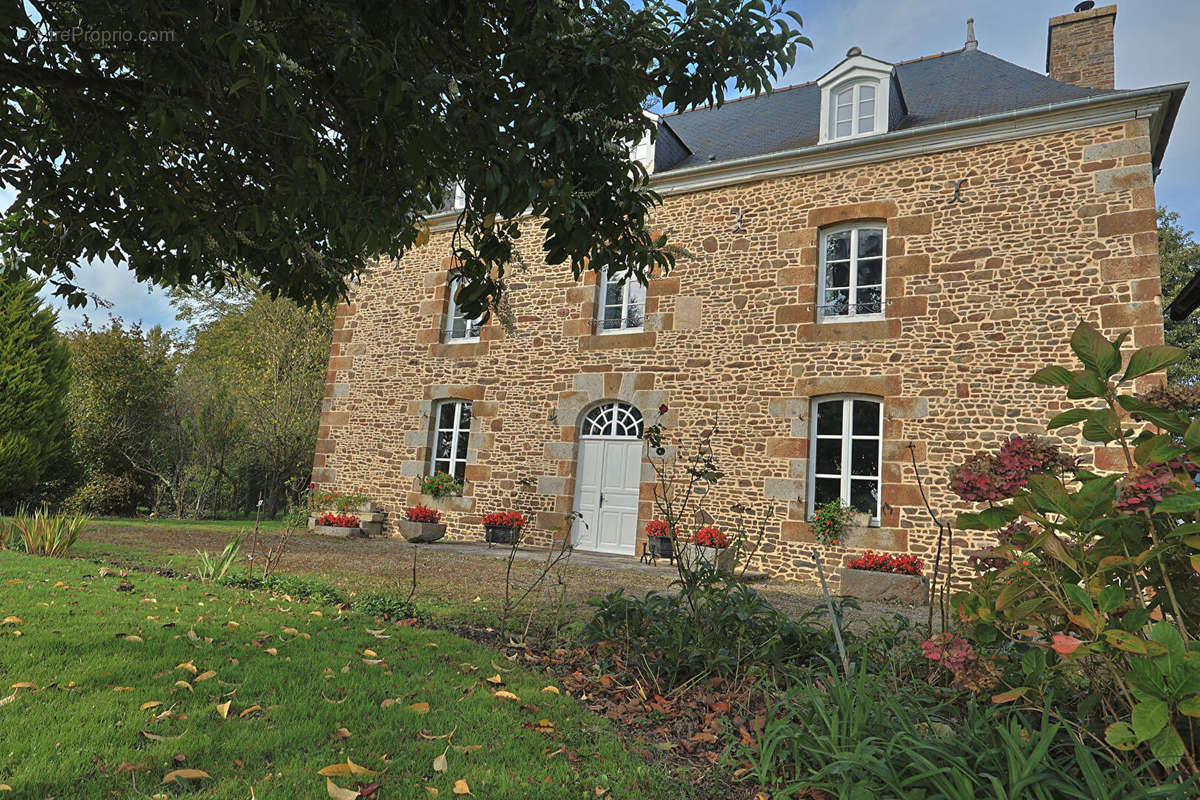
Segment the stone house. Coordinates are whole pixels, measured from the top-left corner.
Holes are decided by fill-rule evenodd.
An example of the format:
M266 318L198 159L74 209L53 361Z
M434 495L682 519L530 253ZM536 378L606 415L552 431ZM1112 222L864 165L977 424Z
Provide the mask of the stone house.
M777 577L808 578L813 543L807 522L815 505L835 497L868 513L872 522L823 555L829 564L871 549L931 556L936 538L917 479L939 515L952 520L957 503L947 489L950 466L1019 432L1043 432L1045 422L1066 405L1060 391L1027 382L1034 369L1068 360L1068 335L1081 319L1143 347L1163 340L1153 181L1186 86L1114 90L1114 6L1095 8L1050 19L1046 76L981 51L970 28L963 48L892 65L851 48L844 60L814 82L658 119L658 136L633 148L665 200L652 221L694 255L646 286L572 279L568 269L544 264L532 218L521 241L528 271L513 279L516 332L462 318L447 287L453 208L431 217L431 241L367 276L338 310L313 476L323 488L362 487L396 518L418 501L443 509L453 538L481 539L481 515L510 508L531 517L531 540L548 543L570 511L583 515L569 535L578 549L640 556L646 521L653 519L653 473L637 436L661 414L674 441L691 448L715 418L721 425L711 444L726 474L709 502L718 526L737 502L767 513L760 566ZM438 469L465 479L463 496L436 499L420 494L421 478ZM1112 452L1085 447L1098 467L1116 467Z

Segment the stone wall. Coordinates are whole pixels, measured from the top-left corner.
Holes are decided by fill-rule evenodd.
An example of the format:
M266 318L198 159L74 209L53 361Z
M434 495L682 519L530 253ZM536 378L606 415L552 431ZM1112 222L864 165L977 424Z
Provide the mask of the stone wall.
M1094 89L1114 89L1115 79L1114 33L1117 10L1115 4L1054 17L1049 20L1046 71L1052 79Z
M451 537L482 538L481 514L512 507L537 521L532 536L546 542L574 504L576 426L591 403L609 398L632 402L653 422L660 402L671 407L665 419L674 440L689 448L714 418L721 426L712 444L727 475L714 492L712 508L718 524L727 524L733 502L776 511L768 522L760 566L776 576L810 579L811 535L805 522L810 399L850 391L884 398L883 523L823 552L831 567L870 548L932 556L937 537L923 503L916 468L937 514L950 521L958 507L948 491L947 469L979 449L993 449L1012 433L1044 432L1044 422L1068 405L1060 390L1031 385L1026 378L1043 365L1070 362L1066 341L1079 319L1099 325L1109 337L1130 329L1132 346L1162 341L1159 273L1147 122L1137 121L810 175L774 179L665 199L653 222L695 255L649 285L644 332L594 335L595 276L576 283L566 267L542 264L535 220L527 221L521 242L528 271L514 270L510 284L518 329L508 336L495 322L484 327L479 343L445 344L438 342L447 300L448 233L370 275L338 313L313 478L324 488L361 487L397 520L406 505L422 501L444 508ZM816 323L817 238L821 227L859 219L883 221L887 226L886 311L882 321ZM431 405L444 397L475 402L465 496L433 503L419 494L420 477L429 471ZM644 466L639 528L653 518L652 471ZM1111 452L1086 450L1101 468L1118 465ZM982 538L958 535L955 549L983 545ZM956 183L963 180L960 203L949 203ZM739 210L745 230L732 232Z

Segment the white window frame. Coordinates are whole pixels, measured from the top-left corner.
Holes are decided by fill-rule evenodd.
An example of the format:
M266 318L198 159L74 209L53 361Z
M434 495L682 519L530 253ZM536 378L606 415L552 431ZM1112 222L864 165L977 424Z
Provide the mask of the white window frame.
M872 516L869 525L879 526L884 501L882 491L882 450L884 427L884 401L882 397L860 394L835 394L812 397L810 404L810 450L809 455L807 512L810 520L816 509L815 487L817 478L840 479L840 495L843 505L850 505L851 480L875 480L877 487L878 505L877 514ZM852 442L856 440L877 440L877 468L875 476L853 476L851 459L852 453ZM879 415L877 436L854 435L852 431L853 413L853 404L855 400L877 403ZM842 473L838 475L817 473L817 444L819 439L828 440L840 440ZM831 402L842 402L842 431L838 434L817 434L817 414L819 405Z
M861 80L840 86L831 92L833 106L829 115L829 124L828 139L833 140L848 139L857 136L867 136L876 132L878 122L876 111L879 102L880 86L875 80ZM850 133L840 134L836 131L839 123L838 113L842 105L841 99L846 93L850 93ZM872 108L870 115L865 117L862 112L862 103L869 102L862 97L864 89L870 89L872 94L871 100ZM863 121L869 121L870 128L864 132L861 128Z
M469 452L470 428L470 420L463 427L462 418L464 407L472 407L472 401L449 399L436 402L433 406L432 431L433 435L430 460L430 475L438 471L438 461L449 461L449 469L444 471L460 480L465 479L456 475L456 465L462 463L464 475L468 461L468 452L458 453L460 434L466 432L468 441L467 449ZM449 457L439 458L438 445L442 433L447 431L451 433ZM443 429L441 425L442 408L453 405L455 409L451 427Z
M622 286L621 307L621 326L614 328L606 328L604 324L606 316L604 311L610 306L606 301L610 282L606 273L601 275L599 283L595 318L596 332L600 334L617 334L643 331L645 327L646 305L646 289L631 274L627 276ZM635 286L641 289L643 293L641 298L642 322L636 326L628 325L629 310L631 305L630 298L630 293Z
M879 221L868 222L860 221L822 229L818 238L819 260L816 301L817 321L821 323L879 320L886 318L887 298L887 249L888 229L886 223ZM859 231L881 231L880 311L876 312L858 313L858 245ZM826 314L827 267L826 260L828 236L850 231L849 258L849 281L848 310L846 314Z
M458 281L452 278L448 285L448 299L444 330L442 340L446 343L468 343L480 341L480 332L482 327L481 318L467 319L459 310L455 297ZM464 335L460 336L455 336L455 319L462 319Z
M816 81L821 93L820 122L818 144L841 142L888 132L889 127L889 111L893 65L858 53L849 56ZM850 88L854 89L853 125L850 135L836 136L836 110L837 96ZM875 89L874 120L870 131L858 133L860 91L859 86L872 85Z

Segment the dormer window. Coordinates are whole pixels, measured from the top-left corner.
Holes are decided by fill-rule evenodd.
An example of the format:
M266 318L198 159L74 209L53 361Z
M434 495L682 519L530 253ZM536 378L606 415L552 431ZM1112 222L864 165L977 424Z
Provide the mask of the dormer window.
M853 84L834 94L835 112L832 122L834 129L829 138L839 139L858 134L869 134L875 131L875 109L877 84L873 82Z
M893 127L892 123L900 120L905 112L904 102L892 65L863 55L857 48L851 48L845 60L817 81L821 94L821 120L819 142L825 143L884 133Z

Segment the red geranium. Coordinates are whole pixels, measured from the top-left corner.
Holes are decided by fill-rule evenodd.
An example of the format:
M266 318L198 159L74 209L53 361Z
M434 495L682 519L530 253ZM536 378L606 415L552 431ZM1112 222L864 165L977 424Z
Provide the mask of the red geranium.
M499 512L488 514L483 517L483 525L488 526L514 528L520 528L525 524L526 520L520 513L508 511L509 512Z
M703 546L717 548L724 548L728 547L730 543L728 537L715 526L710 525L704 527L697 531L693 538L693 543Z
M422 505L406 508L405 518L410 521L424 523L436 523L440 521L440 512Z
M850 559L847 563L847 567L854 569L913 575L922 576L923 563L916 555L907 554L895 555L876 553L868 549L861 557Z
M360 521L358 516L343 513L325 512L317 517L317 525L321 526L353 528L358 527Z
M667 522L660 520L650 520L645 527L645 531L648 537L653 538L667 538L669 535Z

